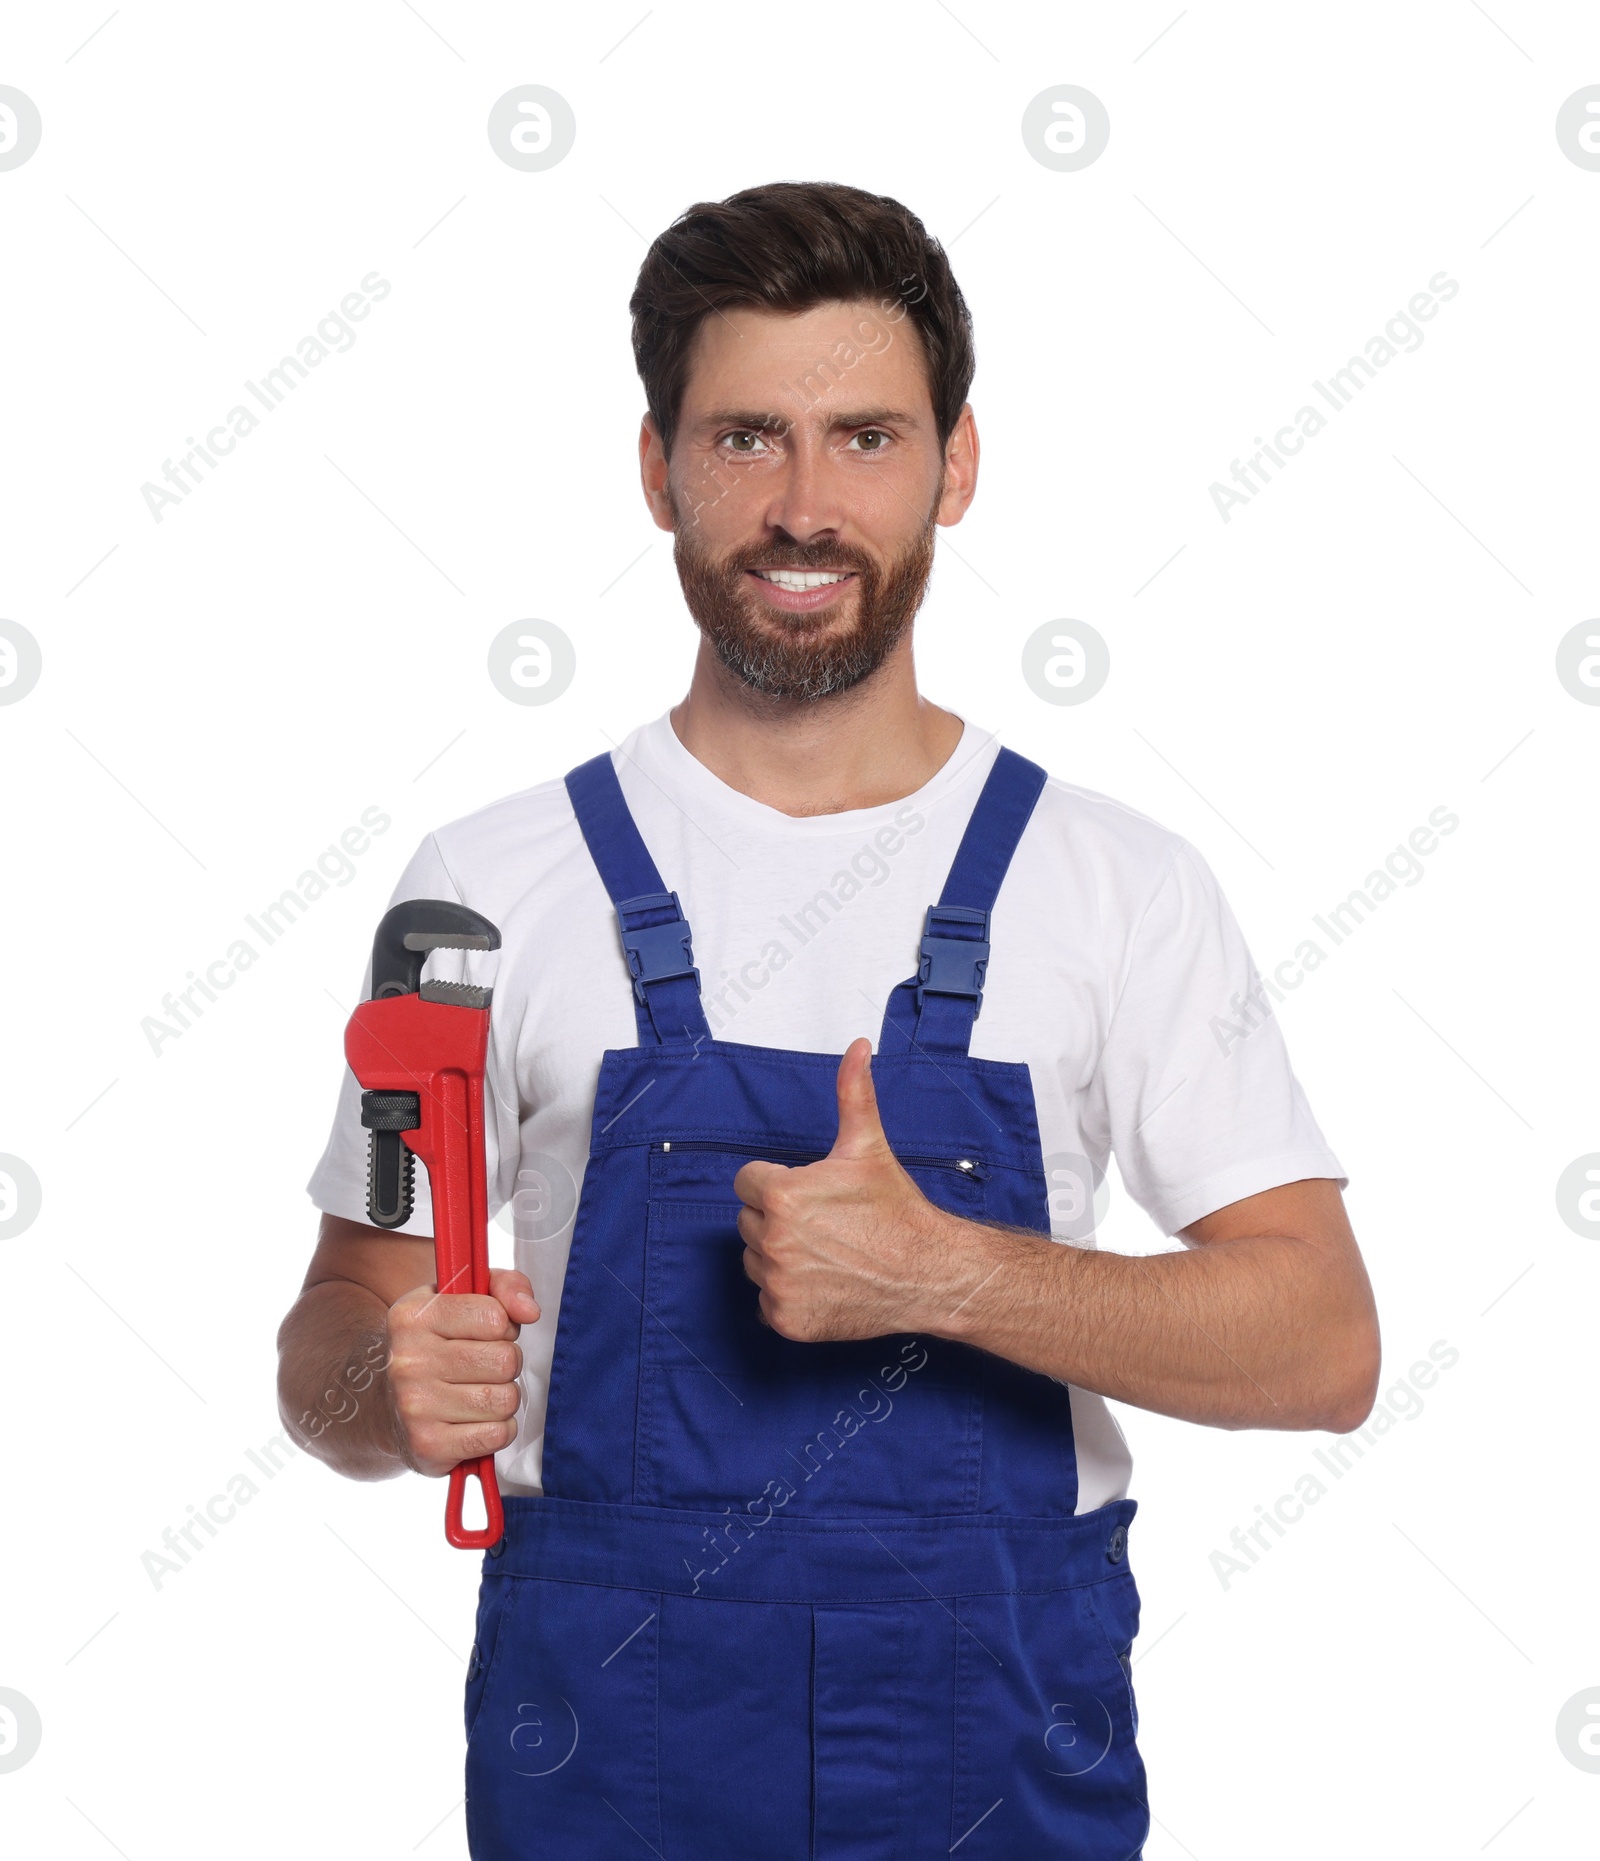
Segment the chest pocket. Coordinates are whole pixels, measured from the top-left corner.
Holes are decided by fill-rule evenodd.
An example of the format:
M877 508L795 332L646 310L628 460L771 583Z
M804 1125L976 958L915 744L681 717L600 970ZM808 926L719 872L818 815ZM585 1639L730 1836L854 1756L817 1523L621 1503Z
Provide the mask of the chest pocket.
M658 1146L651 1156L634 1477L638 1503L746 1512L762 1523L777 1512L823 1516L975 1512L982 1461L983 1385L977 1354L939 1339L900 1335L842 1343L802 1343L784 1338L760 1320L757 1289L744 1272L733 1177L753 1154L794 1164L815 1160L815 1152L736 1148L708 1140ZM901 1159L930 1201L969 1218L984 1214L984 1168L977 1158Z

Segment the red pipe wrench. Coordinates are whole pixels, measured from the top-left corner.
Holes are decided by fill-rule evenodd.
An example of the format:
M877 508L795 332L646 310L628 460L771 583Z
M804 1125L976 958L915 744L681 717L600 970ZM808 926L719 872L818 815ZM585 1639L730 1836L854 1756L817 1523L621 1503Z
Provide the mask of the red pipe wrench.
M437 948L495 950L502 943L496 926L463 904L417 899L393 906L382 919L374 940L371 999L356 1008L344 1033L346 1058L362 1089L362 1124L370 1131L368 1215L376 1227L398 1228L412 1213L414 1157L420 1157L429 1172L439 1293L489 1292L484 1087L491 989L420 979L427 953ZM491 1455L459 1463L450 1472L445 1527L448 1541L458 1548L488 1549L503 1536L503 1512ZM466 1482L475 1476L480 1482L487 1520L485 1528L471 1530L462 1523Z

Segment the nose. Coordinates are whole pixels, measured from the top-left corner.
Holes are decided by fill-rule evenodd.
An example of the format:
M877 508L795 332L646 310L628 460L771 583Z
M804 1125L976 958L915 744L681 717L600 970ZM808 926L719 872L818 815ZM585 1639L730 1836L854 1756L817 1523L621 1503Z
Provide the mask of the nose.
M839 533L847 520L839 474L829 460L826 444L816 435L797 426L788 435L782 464L772 483L765 518L770 529L783 532L801 545L810 545Z

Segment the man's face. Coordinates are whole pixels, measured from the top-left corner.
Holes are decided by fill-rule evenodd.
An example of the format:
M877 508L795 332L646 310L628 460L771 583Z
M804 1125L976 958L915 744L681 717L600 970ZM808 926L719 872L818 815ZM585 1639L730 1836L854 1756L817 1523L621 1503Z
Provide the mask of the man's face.
M932 570L934 524L957 522L970 498L976 470L976 436L967 410L945 450L939 444L919 335L900 305L829 303L796 315L744 309L709 314L699 328L669 465L650 420L641 441L646 488L659 524L675 532L675 559L689 610L724 665L747 685L774 698L814 700L848 689L870 676L905 639Z

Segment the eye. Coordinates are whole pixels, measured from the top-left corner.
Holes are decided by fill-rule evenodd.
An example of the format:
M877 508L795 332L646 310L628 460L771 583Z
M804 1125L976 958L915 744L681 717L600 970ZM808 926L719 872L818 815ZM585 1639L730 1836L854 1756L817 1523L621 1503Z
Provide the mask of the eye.
M762 435L750 430L742 430L723 436L718 444L741 456L758 456L758 450L766 450L766 442Z
M890 436L879 429L866 429L852 437L850 444L854 446L857 440L862 441L861 450L868 452L882 451Z

